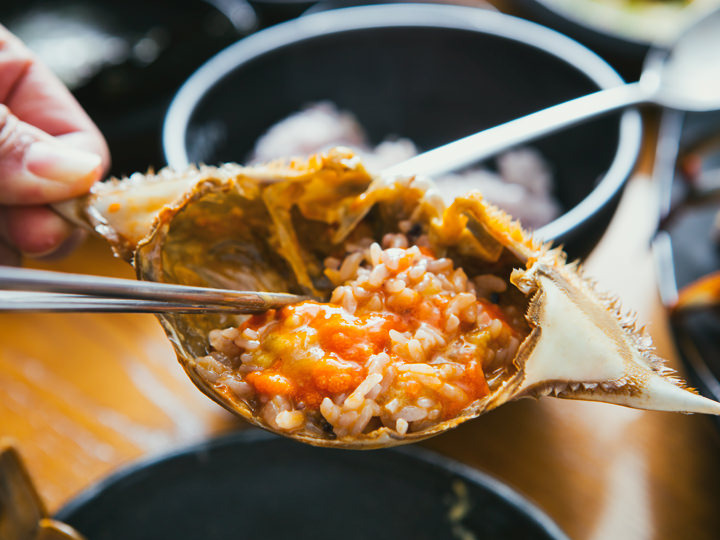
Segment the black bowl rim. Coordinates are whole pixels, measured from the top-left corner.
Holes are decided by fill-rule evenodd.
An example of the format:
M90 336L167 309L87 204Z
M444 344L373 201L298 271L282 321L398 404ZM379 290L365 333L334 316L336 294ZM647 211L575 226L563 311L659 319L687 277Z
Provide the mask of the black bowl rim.
M421 27L459 29L494 35L538 49L556 57L585 75L601 89L622 85L624 80L605 60L575 40L541 25L498 12L463 6L419 4L386 4L345 8L312 14L268 28L241 40L218 53L197 70L180 88L169 106L163 125L162 144L166 159L171 167L181 169L189 165L185 142L185 135L194 110L204 94L230 72L255 58L274 50L301 41L351 30L394 27ZM575 206L548 224L534 231L534 237L546 241L556 241L591 219L609 205L622 188L633 170L640 150L642 131L641 116L636 108L624 110L620 121L618 142L613 159L605 174L592 191Z
M73 514L103 495L106 489L129 480L134 477L145 473L161 463L178 462L198 454L206 456L210 453L238 445L256 444L274 440L296 445L303 444L254 428L249 428L218 436L152 457L141 459L113 473L82 491L55 514L55 519L62 521L70 520ZM550 517L533 502L500 480L484 472L422 447L412 446L396 447L376 451L400 454L405 459L430 465L433 469L447 471L467 482L493 493L509 505L525 515L552 538L559 540L569 540L569 538ZM334 452L348 452L348 450L330 449Z

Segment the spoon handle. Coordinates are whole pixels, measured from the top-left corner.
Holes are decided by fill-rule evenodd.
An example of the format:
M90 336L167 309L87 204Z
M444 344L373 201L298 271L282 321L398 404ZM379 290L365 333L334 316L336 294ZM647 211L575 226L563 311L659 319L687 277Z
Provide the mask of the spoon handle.
M434 176L462 168L492 156L517 145L535 139L594 117L629 106L650 101L650 96L643 86L636 82L595 92L527 115L484 130L418 155L384 170L383 175L393 175L420 174Z

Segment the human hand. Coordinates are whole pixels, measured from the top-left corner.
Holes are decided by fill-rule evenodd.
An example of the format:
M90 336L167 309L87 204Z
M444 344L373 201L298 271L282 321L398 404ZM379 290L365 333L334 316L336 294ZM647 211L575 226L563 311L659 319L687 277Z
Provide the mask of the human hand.
M21 253L34 257L65 253L78 242L78 231L52 211L46 204L82 195L106 173L109 163L109 151L102 135L68 90L24 45L21 41L0 24L0 263L17 265Z

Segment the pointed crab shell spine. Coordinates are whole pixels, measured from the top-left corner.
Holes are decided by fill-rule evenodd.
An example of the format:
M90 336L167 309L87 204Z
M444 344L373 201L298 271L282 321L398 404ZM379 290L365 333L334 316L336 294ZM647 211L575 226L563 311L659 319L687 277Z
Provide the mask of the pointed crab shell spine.
M642 350L639 344L645 342L644 336L634 334L632 328L624 328L614 310L609 308L579 274L565 266L549 266L541 262L534 265L525 273L519 272L513 278L521 288L535 291L527 316L535 327L521 348L517 359L522 368L518 376L521 380L514 390L515 396L552 394L564 398L602 401L642 409L720 414L720 404L681 387L671 378L664 375L658 359L648 351Z

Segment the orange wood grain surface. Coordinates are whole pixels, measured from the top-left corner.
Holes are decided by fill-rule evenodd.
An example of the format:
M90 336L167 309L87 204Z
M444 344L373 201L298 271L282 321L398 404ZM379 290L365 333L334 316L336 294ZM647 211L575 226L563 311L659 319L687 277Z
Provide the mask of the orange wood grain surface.
M99 314L0 314L0 435L13 436L50 510L57 509L76 493L133 460L169 449L245 425L202 395L186 378L155 318L149 315ZM615 538L649 539L716 538L720 535L720 437L710 418L657 412L642 412L609 405L548 399L514 402L423 444L499 477L536 502L573 538L592 540ZM599 246L587 260L586 269L604 288L618 293L627 308L637 311L641 322L648 325L659 352L678 368L666 318L658 298L648 242L655 220L652 184L647 175L653 155L646 150L637 175L631 180L615 218ZM53 263L28 263L41 268L132 278L130 266L113 258L107 245L92 239L68 259Z

